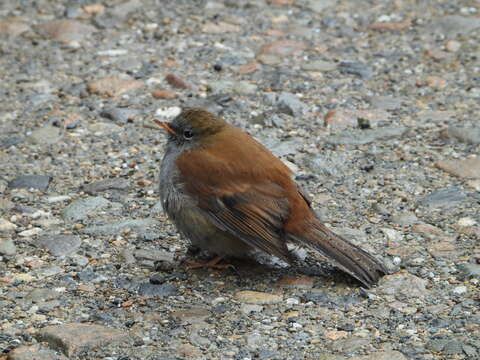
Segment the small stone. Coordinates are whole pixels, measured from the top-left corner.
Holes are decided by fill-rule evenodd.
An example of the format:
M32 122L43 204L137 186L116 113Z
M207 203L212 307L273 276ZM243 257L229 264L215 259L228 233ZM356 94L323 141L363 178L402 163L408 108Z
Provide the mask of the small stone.
M83 39L91 34L96 31L96 28L90 25L87 25L74 20L61 20L37 26L41 33L50 38L59 41L66 42L82 40Z
M469 144L480 144L480 127L467 127L451 126L446 130L445 134L447 137Z
M412 227L412 231L422 234L428 234L426 235L437 234L441 234L442 232L442 230L430 224L424 223L420 223L422 224L417 224L413 226Z
M158 297L160 298L172 296L177 294L178 290L175 286L168 284L157 285L149 283L141 283L138 289L139 296L146 297Z
M334 341L344 338L348 337L349 333L346 331L330 330L332 331L326 331L324 335L326 339Z
M374 352L368 355L360 356L355 356L349 359L352 360L408 360L408 358L404 356L401 352L397 351L377 351L379 352Z
M257 349L264 344L266 339L264 339L262 335L257 332L253 332L251 333L246 335L246 342L247 348L252 349L250 350L255 350Z
M472 218L468 217L461 217L457 222L458 225L462 227L466 227L475 225L476 224L476 220Z
M8 188L12 189L16 189L20 188L29 189L31 188L40 190L41 191L46 191L52 179L52 176L42 175L23 175L17 177L8 183Z
M238 81L222 80L214 81L208 84L208 88L212 93L217 94L233 93L241 95L250 95L256 93L257 89L257 86L246 81Z
M156 116L159 117L167 119L171 119L175 117L180 114L182 110L181 108L177 106L172 106L174 107L169 107L161 108L157 109L155 113Z
M126 339L128 333L104 326L91 324L71 323L69 324L48 326L40 330L35 336L37 340L47 342L51 348L62 351L66 356L71 357L83 351L91 350L101 346Z
M446 241L442 241L429 245L427 249L432 256L436 258L455 258L458 254L458 252L454 244L450 242Z
M295 117L305 115L309 110L309 106L301 101L293 94L285 92L283 92L278 95L276 103L279 111L284 113Z
M239 66L237 70L240 74L250 74L260 70L260 66L257 62L253 61L246 64Z
M91 195L94 195L98 193L103 192L110 190L114 190L127 191L130 187L130 182L128 179L120 178L110 178L83 185L82 190Z
M51 349L45 347L40 344L36 344L32 345L24 345L17 348L8 353L7 360L67 360L67 357Z
M143 6L142 2L137 0L130 0L125 2L117 4L117 5L112 8L111 12L113 16L119 18L119 19L123 19L127 18L130 14L139 9Z
M63 218L67 221L73 222L77 222L85 219L104 208L108 206L111 203L103 197L89 197L81 199L75 201L62 210L62 214Z
M36 246L47 249L52 255L57 256L64 256L70 254L74 252L79 248L81 244L81 240L78 236L70 235L52 234L48 234L40 237L35 243Z
M266 44L262 46L259 52L259 55L269 55L286 56L294 54L299 54L308 47L301 42L297 42L290 40L278 40L280 41L275 41L271 43Z
M189 89L192 87L184 81L182 78L174 74L168 74L167 76L166 74L165 80L172 86L176 88L183 89Z
M95 4L87 5L83 6L83 9L87 14L92 15L102 15L105 11L105 6L101 4L97 3L99 4Z
M245 303L240 306L240 311L245 314L248 315L255 312L259 312L263 311L264 307L260 305L250 304L245 304Z
M25 297L25 301L32 303L41 303L50 300L57 299L61 294L57 291L51 289L45 288L36 288L28 293Z
M468 290L466 286L462 285L463 286L458 286L453 289L452 293L455 295L461 295L465 294Z
M157 99L174 99L178 97L178 95L176 92L168 90L157 90L152 92L152 96Z
M459 271L460 271L465 279L475 278L480 279L480 264L472 263L465 263L461 264L458 264L457 267Z
M0 238L0 255L7 256L14 256L16 253L16 247L14 243L12 238L8 237L6 238Z
M307 277L303 276L291 277L293 276L285 276L283 277L277 281L276 285L280 287L287 288L305 289L309 289L313 287L315 280L312 278Z
M9 232L15 230L17 227L17 225L6 220L2 218L0 218L0 232Z
M18 17L11 17L4 19L0 20L0 34L4 34L12 36L18 36L25 32L29 31L31 29L30 28L27 23L22 18Z
M468 186L469 186L479 192L480 192L480 179L475 179L477 180L470 180L466 182Z
M374 142L378 140L383 141L393 138L401 136L406 133L408 129L404 127L382 127L382 128L362 130L348 130L344 131L337 135L332 135L326 138L326 141L331 144L340 145L344 144L347 145L363 145L368 144Z
M466 200L467 196L463 193L461 189L456 187L450 187L452 188L438 190L434 191L430 194L423 198L418 201L418 205L426 206L432 208L438 208L455 206L457 204Z
M440 77L436 76L429 76L426 78L426 82L428 86L434 89L440 90L445 88L447 85L447 84L446 80Z
M445 345L442 351L444 354L448 355L463 354L463 343L458 341L448 341Z
M189 344L180 344L176 349L177 355L181 357L181 358L192 359L197 359L201 358L202 354L201 350L194 346ZM173 359L175 358L170 358Z
M139 88L145 84L139 80L132 80L115 77L108 77L90 82L87 86L87 90L91 93L109 97L117 97L125 93Z
M389 241L397 242L402 240L402 235L397 231L393 229L387 228L381 228L381 230Z
M181 310L177 310L170 313L170 316L174 319L181 322L187 322L192 324L195 323L199 323L210 317L212 314L208 309L202 308L191 308L189 309Z
M107 134L112 134L117 133L123 131L123 128L113 123L107 122L95 122L97 123L90 124L88 125L88 129L96 136L103 136Z
M91 235L116 235L122 232L126 229L130 229L138 232L142 234L151 230L158 224L156 220L150 219L129 219L110 223L105 225L96 225L87 227L82 230L82 232Z
M448 40L445 46L447 51L452 52L457 52L461 47L461 43L455 40Z
M395 224L406 226L410 226L420 221L419 220L415 214L416 213L410 212L405 212L403 213L397 214L392 216L391 218L391 222Z
M420 111L417 115L420 122L425 122L438 123L447 122L456 118L456 114L455 111L427 110L422 110L424 111Z
M391 275L387 275L382 278L379 283L378 290L386 294L391 295L399 295L405 297L425 297L428 293L426 286L428 284L428 280L422 279L409 273L405 271L402 271Z
M107 108L103 110L99 115L103 117L111 120L117 123L121 123L123 124L129 122L133 122L138 115L139 117L139 110L126 108L119 108L113 107L115 108Z
M371 103L372 108L376 109L385 110L395 110L401 108L402 105L405 100L401 97L383 96L374 96L369 99L370 105Z
M452 38L458 35L465 35L471 32L480 27L480 18L470 17L466 17L458 15L452 15L439 18L436 19L433 24L427 25L427 31L434 34L441 33L448 37L448 38Z
M334 342L332 345L332 349L337 352L340 352L349 354L355 352L365 346L372 342L368 339L357 336L352 336Z
M305 1L304 2L304 6L315 12L319 13L323 13L326 8L336 5L336 0L307 0Z
M337 68L337 64L336 63L320 60L315 60L308 63L303 64L302 67L303 70L313 72L327 72L335 70Z
M62 136L62 131L59 127L51 126L45 126L35 130L30 134L29 139L33 144L44 145L52 145L58 143Z
M363 79L367 79L372 77L373 75L373 70L369 65L356 61L342 61L338 66L339 70L343 73L357 75Z
M202 32L209 34L221 34L226 33L237 32L241 31L242 28L238 25L232 24L226 22L212 23L214 22L209 22L202 26Z
M34 228L26 230L25 230L17 234L20 236L23 237L31 237L37 235L43 231L41 228Z
M283 298L282 295L273 294L255 291L245 290L247 291L240 291L235 294L235 296L239 301L250 304L266 305L267 304L275 304L281 302Z
M402 31L407 29L411 27L412 23L409 21L404 21L402 22L378 22L368 25L368 29L372 30L381 31Z
M174 254L170 252L164 250L154 249L139 249L134 252L135 259L136 258L142 260L161 261L168 262L173 262L174 260Z

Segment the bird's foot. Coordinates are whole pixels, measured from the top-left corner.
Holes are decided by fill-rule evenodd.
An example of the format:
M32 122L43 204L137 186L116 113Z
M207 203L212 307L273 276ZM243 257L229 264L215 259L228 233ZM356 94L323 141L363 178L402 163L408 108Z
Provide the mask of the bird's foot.
M223 257L219 256L217 256L212 259L205 262L202 262L189 259L185 260L185 262L187 265L187 270L197 269L204 268L208 268L220 270L226 270L224 269L234 268L233 264L228 264L218 263L223 260Z

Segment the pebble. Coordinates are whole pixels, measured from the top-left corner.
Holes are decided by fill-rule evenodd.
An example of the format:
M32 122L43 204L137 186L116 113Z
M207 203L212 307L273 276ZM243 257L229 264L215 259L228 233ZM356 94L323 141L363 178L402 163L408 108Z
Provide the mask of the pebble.
M41 191L45 192L48 188L53 177L46 175L22 175L15 178L8 183L8 188L13 189L37 189Z
M82 190L88 194L93 195L110 190L116 190L125 191L129 189L132 183L127 179L123 178L116 178L112 178L96 181L82 186Z
M159 297L159 298L172 296L177 294L178 290L176 286L168 284L157 285L149 283L143 283L139 285L138 291L138 295L144 297Z
M0 218L0 232L9 232L15 230L17 227L17 225L2 218Z
M152 92L152 96L157 99L174 99L178 97L178 95L176 92L168 90L157 90Z
M174 319L181 322L187 322L191 324L194 323L199 323L203 321L211 316L211 312L205 308L198 307L194 308L180 310L176 310L170 313L170 316Z
M8 17L10 18L5 18L1 20L0 21L0 34L6 34L14 37L22 34L30 30L28 23L26 23L23 19L15 17Z
M282 301L283 297L282 295L266 293L262 292L245 290L246 291L240 291L235 294L235 297L241 302L249 304L263 305L270 304L276 304Z
M103 117L109 119L118 123L124 124L128 122L134 122L135 118L140 115L140 111L136 109L123 108L119 108L113 107L115 108L107 108L103 110L99 115Z
M450 187L452 188L443 189L434 191L425 197L419 200L418 203L419 205L426 206L432 208L436 208L451 207L456 205L466 200L468 198L465 194L460 188L456 187Z
M355 110L341 109L337 109L329 112L325 115L325 126L333 130L339 130L344 129L348 127L359 127L361 121L366 121L369 125L375 125L381 121L387 120L391 117L386 111L380 110Z
M109 97L117 97L123 94L137 89L143 86L145 84L139 80L135 80L125 79L117 77L107 77L90 82L87 86L87 90L91 93Z
M428 283L428 280L422 279L405 271L402 271L391 275L387 275L382 278L379 283L378 290L383 293L389 295L395 295L407 298L412 297L420 297L422 298L428 295L428 291L426 287Z
M316 60L309 62L302 65L302 69L306 71L317 72L327 72L335 70L337 68L337 64L336 63L320 60Z
M220 22L216 23L208 22L207 24L203 25L202 30L202 32L209 34L221 34L226 33L237 32L241 31L241 27L238 25L232 24L225 22Z
M302 289L311 289L314 284L315 280L316 279L303 276L294 277L290 276L284 276L276 282L276 285L283 288Z
M222 80L212 82L208 84L208 88L211 92L215 94L219 94L232 93L240 95L249 95L257 93L257 86L246 81L238 81Z
M311 10L318 13L322 13L323 11L329 7L333 6L337 3L336 2L335 0L306 0L305 2L305 6Z
M374 75L373 70L369 65L356 61L343 61L338 64L338 68L342 73L349 74L357 75L363 79L368 79L372 77Z
M90 35L96 31L95 27L73 20L60 20L37 26L39 31L47 37L59 41L66 42L82 40Z
M456 248L455 244L448 241L441 241L429 245L427 248L430 254L434 257L438 259L444 258L448 258L452 259L456 257L458 255L458 251Z
M415 223L419 222L419 220L415 214L416 213L410 212L403 212L405 213L400 213L392 216L390 220L391 220L392 223L401 225L406 226L414 225Z
M351 360L408 360L408 358L404 356L401 352L397 351L377 351L379 352L374 352L368 355L360 356L354 356L349 359Z
M384 140L402 136L404 134L409 130L404 127L383 127L378 129L356 130L346 130L337 135L331 135L325 139L328 143L333 144L358 145L363 145L371 143L381 139Z
M62 216L66 221L73 222L77 222L85 219L110 205L110 202L106 199L102 197L89 197L85 198L76 200L70 204L62 210Z
M166 81L172 86L179 89L190 89L191 87L185 80L178 76L174 74L168 74L165 78Z
M181 108L177 106L172 106L174 107L169 107L161 108L157 109L155 113L156 116L159 117L167 119L171 119L175 117L180 114L182 109Z
M157 221L150 219L130 219L126 220L115 221L105 225L95 225L84 228L81 232L91 235L116 235L122 232L126 229L131 229L140 233L141 234L147 232L153 228L157 225Z
M446 131L447 137L469 144L480 144L480 127L470 127L450 126Z
M57 256L64 256L70 254L74 252L80 247L81 243L81 239L77 236L72 235L52 234L45 234L40 237L35 241L35 245L41 248L47 249L52 255Z
M33 144L37 144L43 146L56 144L61 139L62 135L62 131L59 127L51 126L45 126L35 130L30 134L29 139Z
M18 233L19 236L24 237L31 237L39 234L44 231L40 228L33 228L31 229L25 230Z
M0 238L0 255L7 256L13 256L15 255L17 250L12 238L11 237L7 237L5 238Z
M472 263L463 263L457 265L457 268L462 274L465 279L475 278L480 279L480 264Z
M14 349L8 353L7 360L67 360L68 358L61 354L40 344L35 344L33 345L23 345Z
M39 341L46 342L52 348L63 352L66 356L71 357L75 356L83 351L88 351L113 342L118 342L126 339L129 334L115 329L93 324L69 323L70 324L47 326L40 330L35 334L35 338Z
M263 45L260 49L258 56L265 55L269 55L286 56L294 54L299 54L308 47L303 43L290 40L279 40Z
M249 314L263 311L264 307L260 305L250 304L241 304L240 309L241 312L247 315L249 315Z
M453 289L452 292L453 294L458 295L462 295L466 293L467 293L468 290L466 286L462 285L463 286L458 286Z
M370 105L371 103L372 108L376 109L387 110L395 110L401 108L402 104L405 102L405 98L400 97L384 96L373 96L369 98Z
M427 31L431 33L441 33L448 37L448 38L452 38L458 35L465 35L471 32L480 27L480 19L472 17L466 17L458 15L448 15L450 16L445 16L435 21L427 27Z

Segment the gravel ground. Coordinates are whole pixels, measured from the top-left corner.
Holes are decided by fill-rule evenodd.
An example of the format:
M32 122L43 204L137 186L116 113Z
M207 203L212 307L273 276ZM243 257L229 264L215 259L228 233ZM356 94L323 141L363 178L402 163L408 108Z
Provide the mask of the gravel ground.
M480 2L473 0L445 1L287 0L251 1L70 0L23 0L0 2L0 256L0 359L9 359L318 359L331 360L478 359L480 355L480 156ZM228 271L186 270L181 260L195 255L163 214L158 199L158 169L166 138L152 129L152 118L173 117L182 105L202 106L247 130L291 166L312 197L319 215L329 227L383 259L391 271L373 289L365 289L312 253L304 251L305 259L295 267L238 263Z

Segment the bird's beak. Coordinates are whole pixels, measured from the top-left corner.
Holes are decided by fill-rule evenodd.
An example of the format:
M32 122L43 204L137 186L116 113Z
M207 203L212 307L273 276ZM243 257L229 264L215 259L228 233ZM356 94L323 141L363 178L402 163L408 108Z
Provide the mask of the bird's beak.
M173 130L168 122L163 122L159 120L155 119L153 121L162 128L169 133L176 135L176 132Z

